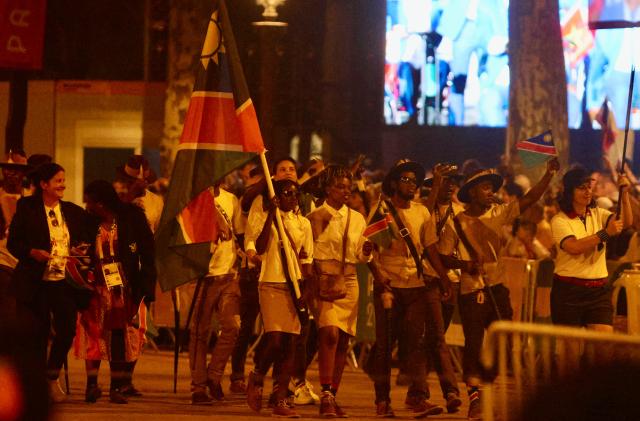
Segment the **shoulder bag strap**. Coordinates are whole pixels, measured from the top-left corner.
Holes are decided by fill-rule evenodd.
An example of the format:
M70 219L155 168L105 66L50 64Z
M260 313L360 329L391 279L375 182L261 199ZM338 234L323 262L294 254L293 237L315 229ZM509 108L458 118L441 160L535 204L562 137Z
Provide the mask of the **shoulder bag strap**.
M458 236L460 240L463 244L467 250L472 260L479 263L479 258L478 254L471 244L463 229L457 215L453 219L455 229Z
M403 238L416 265L417 271L419 278L423 278L423 272L422 261L418 254L417 249L410 235L410 231L406 227L402 221L395 207L390 200L385 200L385 204L386 203L395 222L398 227L400 236Z
M348 208L347 221L345 226L345 230L343 234L342 249L341 269L341 273L343 276L345 271L346 257L346 252L348 236L348 229L350 224L351 210L352 209Z

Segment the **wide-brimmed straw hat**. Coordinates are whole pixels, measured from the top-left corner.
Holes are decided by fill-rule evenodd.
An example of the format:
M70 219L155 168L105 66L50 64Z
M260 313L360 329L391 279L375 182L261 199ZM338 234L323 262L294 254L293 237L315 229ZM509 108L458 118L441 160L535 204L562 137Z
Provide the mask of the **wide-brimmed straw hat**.
M480 183L487 181L491 182L493 188L493 192L497 192L503 184L503 177L496 173L495 169L485 169L487 170L482 170L468 177L463 185L458 192L457 196L460 201L464 203L469 203L471 200L469 194L469 190Z
M417 182L417 188L420 188L425 176L425 171L423 166L416 162L406 159L401 159L389 170L382 183L382 190L385 195L390 196L394 195L394 190L391 185L391 181L397 181L401 173L406 172L412 172L415 174Z

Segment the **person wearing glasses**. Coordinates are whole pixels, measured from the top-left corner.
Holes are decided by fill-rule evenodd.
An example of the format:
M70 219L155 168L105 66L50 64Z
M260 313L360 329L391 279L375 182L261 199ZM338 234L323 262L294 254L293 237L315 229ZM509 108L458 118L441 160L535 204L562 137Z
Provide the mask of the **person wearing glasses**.
M435 326L431 331L437 334L442 347L448 352L444 339L444 325L440 303L442 293L448 296L451 283L440 260L436 245L438 238L435 225L428 209L414 199L424 179L425 171L421 164L408 160L401 160L389 171L382 184L382 191L386 197L381 203L393 221L393 227L397 234L386 248L381 246L373 256L379 281L375 296L376 322L376 367L372 374L376 395L377 417L394 417L390 404L390 378L391 372L389 352L400 331L405 332L407 343L407 361L402 361L408 369L411 381L405 402L415 418L443 413L443 407L429 402L429 391L426 379L426 355L424 341L425 322ZM393 295L391 311L393 322L389 327L382 296L389 292ZM423 261L426 256L430 263Z
M263 380L272 365L280 367L273 379L278 383L273 416L279 417L297 417L297 413L288 404L288 388L293 370L294 356L297 339L301 331L301 323L297 315L290 285L287 285L287 276L295 277L297 281L310 278L312 273L313 238L309 221L295 211L298 205L298 184L288 179L274 181L275 195L272 206L266 215L254 213L248 222L260 233L255 244L257 254L261 256L262 262L259 280L259 301L265 335L263 347L257 358L257 364L249 379L247 390L247 402L254 411L259 412L262 404L262 390ZM293 247L291 258L296 259L300 273L285 273L283 266L284 262L280 247L280 240ZM286 237L281 239L276 228L275 215L276 207L280 209Z
M559 248L555 263L554 278L551 293L551 314L553 323L557 324L584 327L595 330L609 332L613 331L612 289L608 287L608 272L606 262L606 244L609 240L631 225L633 219L628 190L629 182L626 176L621 175L618 181L621 190L619 215L596 206L593 194L594 181L590 173L580 166L567 171L563 178L564 191L559 201L561 211L551 219L551 227L554 239Z
M78 309L85 297L67 281L67 257L86 254L86 245L92 241L89 234L87 213L84 209L70 202L63 201L65 186L65 170L57 163L48 163L38 168L34 175L36 190L33 195L19 200L10 226L7 244L8 249L18 260L12 279L12 285L19 308L28 323L33 323L36 342L42 361L46 361L46 369L51 397L54 402L64 401L66 397L59 384L58 377L74 337ZM55 333L47 361L47 347L52 321Z

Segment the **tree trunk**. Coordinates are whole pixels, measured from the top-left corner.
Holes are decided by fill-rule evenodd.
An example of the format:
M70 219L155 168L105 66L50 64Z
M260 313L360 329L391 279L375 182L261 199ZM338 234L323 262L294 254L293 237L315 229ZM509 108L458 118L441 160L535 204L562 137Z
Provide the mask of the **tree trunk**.
M525 173L534 181L544 172L544 167L532 168L523 167L519 159L513 159L518 155L514 145L519 141L537 135L551 128L561 164L564 168L568 164L569 152L566 82L563 51L557 0L519 0L510 2L509 13L509 49L511 82L510 86L509 125L507 131L506 154L514 165L517 172Z
M195 73L213 4L208 0L173 0L170 7L169 26L167 88L165 104L164 131L160 145L161 167L161 176L170 177L178 143L182 132L183 125L195 79Z

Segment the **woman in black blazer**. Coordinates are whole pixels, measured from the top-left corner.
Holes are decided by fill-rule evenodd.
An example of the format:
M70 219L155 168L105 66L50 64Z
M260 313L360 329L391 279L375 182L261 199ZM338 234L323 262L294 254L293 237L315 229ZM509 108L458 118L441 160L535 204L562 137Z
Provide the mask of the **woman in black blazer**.
M67 282L66 256L82 254L89 242L87 213L80 207L72 203L61 200L65 189L65 171L60 165L53 163L42 165L36 172L34 178L36 190L33 196L23 198L18 202L16 212L10 226L7 246L10 252L19 260L12 277L12 288L20 309L24 311L25 322L33 324L38 348L46 364L51 396L55 403L66 399L57 379L73 340L80 296L79 290ZM51 320L52 314L55 334L47 361L46 356Z
M86 359L87 385L85 400L93 403L102 395L97 383L97 375L101 360L108 360L111 368L110 401L114 403L127 403L125 393L128 363L136 361L141 352L144 336L139 325L145 314L138 312L154 300L156 272L155 268L153 235L140 208L120 201L112 185L102 179L89 184L84 191L87 211L98 219L92 230L96 243L90 250L94 279L94 292L88 308L82 311L77 330L75 351L78 358Z

